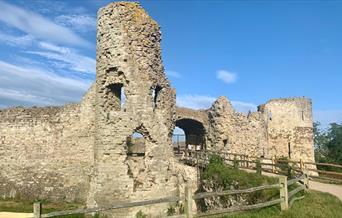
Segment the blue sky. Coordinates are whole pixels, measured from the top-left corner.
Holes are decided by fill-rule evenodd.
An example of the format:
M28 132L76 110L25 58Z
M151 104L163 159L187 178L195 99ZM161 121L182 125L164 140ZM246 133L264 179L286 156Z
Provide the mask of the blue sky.
M261 104L272 98L299 96L307 96L313 100L314 118L325 125L330 122L342 122L342 12L342 2L334 1L325 2L321 1L205 1L141 1L142 6L161 25L163 35L162 48L163 59L166 72L177 92L177 105L195 108L208 108L218 96L225 95L231 100L236 110L244 112L255 109L257 105ZM4 1L0 1L0 107L43 105L59 105L69 102L77 102L95 79L96 11L111 1Z

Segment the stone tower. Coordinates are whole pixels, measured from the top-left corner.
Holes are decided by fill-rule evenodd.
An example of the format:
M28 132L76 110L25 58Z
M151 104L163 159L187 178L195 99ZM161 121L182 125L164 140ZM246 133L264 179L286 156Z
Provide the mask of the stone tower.
M91 184L91 189L88 199L88 207L112 205L116 202L126 202L133 200L153 199L176 194L177 179L171 171L172 155L171 137L174 126L173 122L175 111L175 92L171 87L164 73L161 57L160 43L161 37L160 28L137 3L116 2L100 9L98 13L97 39L96 100L95 113L97 118L95 122L94 165L94 173ZM131 216L126 209L119 215L131 217L136 212L131 210ZM141 135L141 138L136 138L135 135ZM153 210L148 212L153 214Z
M286 98L272 99L265 104L259 106L259 109L263 114L266 125L268 145L268 156L282 156L294 160L314 161L313 142L313 131L312 108L312 104L310 99L303 97L299 97L297 98Z

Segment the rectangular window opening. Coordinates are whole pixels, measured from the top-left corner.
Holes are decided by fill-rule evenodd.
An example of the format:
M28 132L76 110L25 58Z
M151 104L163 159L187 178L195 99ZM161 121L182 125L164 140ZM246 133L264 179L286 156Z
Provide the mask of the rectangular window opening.
M157 106L160 90L161 92L162 88L163 87L157 86L152 90L153 106L153 110L157 108Z
M123 84L121 83L116 83L107 86L108 91L107 94L107 107L111 110L113 110L120 111L122 107L124 102L125 102L125 98Z

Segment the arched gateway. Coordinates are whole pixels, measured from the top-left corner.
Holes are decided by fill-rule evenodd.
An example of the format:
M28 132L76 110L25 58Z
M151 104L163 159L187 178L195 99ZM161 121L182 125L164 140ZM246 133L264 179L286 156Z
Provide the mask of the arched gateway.
M200 145L201 149L205 149L206 147L206 141L207 141L206 137L208 130L209 123L208 118L206 111L202 110L194 110L186 108L182 108L178 107L177 109L176 107L176 114L177 116L175 125L184 131L185 137L184 135L183 140L185 140L185 145L190 145L188 144L195 145L195 146Z

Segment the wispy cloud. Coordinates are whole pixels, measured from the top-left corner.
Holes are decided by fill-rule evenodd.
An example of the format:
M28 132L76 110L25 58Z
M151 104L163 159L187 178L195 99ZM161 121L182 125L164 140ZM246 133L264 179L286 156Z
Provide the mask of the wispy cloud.
M62 15L58 16L55 18L55 22L63 26L68 27L76 31L83 32L96 31L96 18L87 14L75 14L71 15Z
M342 110L314 110L313 113L313 117L315 122L320 122L323 129L325 129L330 126L328 125L331 123L342 123Z
M244 113L253 112L257 111L257 105L253 103L238 101L231 101L232 105L236 111Z
M176 78L180 78L181 76L181 74L179 72L170 70L166 70L165 72L167 76Z
M90 85L90 81L79 79L74 79L63 77L47 69L31 68L15 65L0 60L0 101L2 105L10 106L21 105L30 106L35 105L39 106L48 105L60 105L69 102L78 102Z
M177 105L181 107L185 107L195 109L206 109L210 108L212 104L216 99L216 98L211 96L197 95L193 95L190 94L186 95L177 95L177 100L176 98Z
M181 95L177 96L177 106L190 108L195 109L206 109L210 108L217 98L212 96L198 95ZM247 102L237 101L231 101L232 105L236 111L240 112L247 113L251 110L252 112L257 110L257 106L255 104Z
M38 55L49 60L56 66L60 68L65 68L84 73L95 74L96 60L94 59L80 54L74 49L66 47L57 46L53 44L44 42L39 42L39 47L44 51L27 51L27 53Z
M225 83L229 84L231 83L235 83L237 79L237 77L236 73L231 72L226 70L221 70L217 71L217 79L218 79L224 82Z
M13 46L28 46L32 44L34 40L34 37L30 35L24 34L26 35L17 36L1 33L0 34L0 41L10 45Z
M0 20L8 25L16 28L24 32L37 38L57 43L62 43L71 45L84 46L90 46L90 43L81 37L76 34L70 29L57 24L53 22L47 18L40 15L31 11L0 1L0 5L1 11L0 16Z
M23 91L19 91L17 90L0 88L0 99L14 102L21 102L25 104L23 105L39 105L41 106L58 104L52 98L41 96L34 95Z

